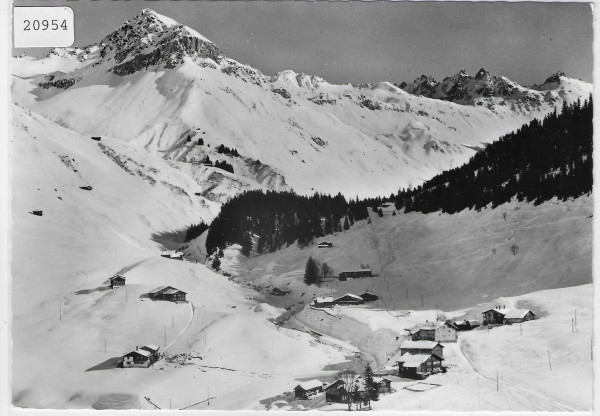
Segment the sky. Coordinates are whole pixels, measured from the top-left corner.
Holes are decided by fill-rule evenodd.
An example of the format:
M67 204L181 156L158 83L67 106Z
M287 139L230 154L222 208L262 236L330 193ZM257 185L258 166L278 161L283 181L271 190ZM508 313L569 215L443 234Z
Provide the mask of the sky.
M69 5L75 11L76 45L84 46L98 41L145 8L150 8L196 30L215 43L228 57L252 66L270 76L287 69L322 77L335 84L386 81L394 83L410 82L422 74L430 75L439 80L452 75L463 69L473 76L482 66L494 75L502 75L525 86L543 82L547 77L560 70L570 77L592 82L592 48L593 27L592 10L589 3L426 2L372 1L217 1L129 0L125 1L59 0L14 0L14 6L37 5ZM40 50L19 50L13 53L40 54Z

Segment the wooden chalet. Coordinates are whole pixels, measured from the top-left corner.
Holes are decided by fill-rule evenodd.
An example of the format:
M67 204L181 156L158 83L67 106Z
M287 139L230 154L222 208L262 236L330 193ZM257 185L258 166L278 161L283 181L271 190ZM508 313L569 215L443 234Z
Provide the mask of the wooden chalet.
M319 242L317 245L318 248L329 248L333 247L333 243L325 241L321 241L323 242Z
M440 322L427 322L405 330L408 331L413 341L423 340L427 340L441 342L457 342L457 330L454 325Z
M349 278L357 278L372 277L372 273L371 269L362 269L358 270L344 271L340 272L338 276L339 280L346 280Z
M159 347L152 345L147 345L140 348L136 347L136 349L122 356L122 366L125 368L146 368L159 359L158 351Z
M504 316L505 324L519 323L535 319L535 315L532 311L524 309L511 309L506 311Z
M162 286L154 289L148 293L149 298L153 300L164 300L177 302L180 301L186 302L186 298L187 292L185 292L170 286Z
M352 294L348 293L335 299L333 302L338 305L354 305L361 304L365 301L359 296Z
M368 292L365 292L360 295L359 295L363 300L365 302L377 301L379 298L378 296L372 293Z
M327 402L343 403L347 403L348 394L342 379L339 379L335 381L324 387L325 394L325 398Z
M398 362L398 375L401 377L415 379L423 379L431 374L441 372L442 370L442 358L431 354L417 354L415 355L407 353L402 355Z
M386 378L374 377L373 380L375 384L378 393L380 394L391 393L391 380Z
M436 341L432 341L422 340L417 341L407 340L401 344L400 348L400 352L402 356L406 354L417 354L421 355L424 354L433 355L439 358L443 359L443 345Z
M516 323L523 322L535 319L535 315L532 311L524 309L508 309L497 307L497 308L488 310L483 313L483 325L499 325Z
M311 306L319 308L324 307L330 307L334 305L334 300L332 296L327 296L323 297L317 297L311 302Z
M296 398L306 399L310 396L323 391L323 383L316 379L314 379L301 383L294 388L294 393Z
M126 277L121 275L117 274L116 274L104 282L106 284L112 289L116 288L117 287L125 286L126 282Z

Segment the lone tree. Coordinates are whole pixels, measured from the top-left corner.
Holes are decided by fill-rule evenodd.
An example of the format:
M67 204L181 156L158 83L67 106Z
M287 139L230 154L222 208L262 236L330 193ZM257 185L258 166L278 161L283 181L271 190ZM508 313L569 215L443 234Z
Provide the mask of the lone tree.
M356 389L355 383L356 373L352 370L346 369L338 373L337 377L343 381L343 387L345 391L346 401L348 407L348 411L352 411L352 405L355 394Z
M211 265L214 270L218 271L220 270L221 262L217 256L215 256L213 260Z
M310 285L316 283L320 280L320 272L318 262L313 259L310 256L305 267L305 271L304 280L305 284Z
M333 274L333 270L327 263L323 262L321 266L320 275L320 279L326 279L332 276Z

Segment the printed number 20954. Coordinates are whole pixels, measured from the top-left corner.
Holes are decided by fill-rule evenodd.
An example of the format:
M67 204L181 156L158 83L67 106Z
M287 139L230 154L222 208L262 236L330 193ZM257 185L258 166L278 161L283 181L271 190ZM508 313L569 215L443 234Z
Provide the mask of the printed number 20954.
M51 20L42 20L23 20L24 26L23 30L28 31L32 30L36 31L41 30L67 30L67 21L65 20L60 21L55 19Z

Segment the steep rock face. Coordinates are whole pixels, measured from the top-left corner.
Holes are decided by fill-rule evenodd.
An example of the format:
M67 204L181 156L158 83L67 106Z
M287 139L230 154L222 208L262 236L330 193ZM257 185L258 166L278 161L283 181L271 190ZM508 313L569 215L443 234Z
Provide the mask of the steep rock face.
M453 76L444 78L441 83L430 77L423 75L411 83L403 83L398 86L410 94L449 101L465 105L481 105L485 103L506 105L507 102L530 102L539 103L545 99L538 91L524 87L504 77L491 75L488 71L481 68L474 77L469 75L463 69ZM497 100L493 101L492 99L500 99L504 102Z
M116 65L110 69L114 73L122 76L130 74L149 67L162 65L166 68L174 68L177 64L182 63L184 56L195 58L209 59L217 63L224 59L224 55L216 45L193 30L149 9L144 9L141 13L107 36L101 43L100 57L104 58L113 55Z

